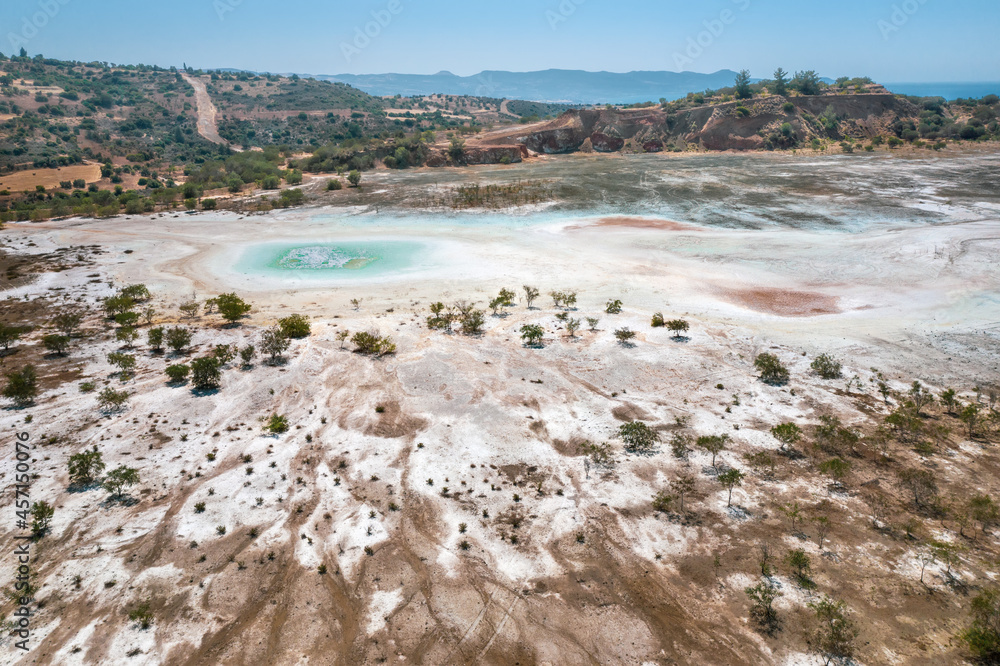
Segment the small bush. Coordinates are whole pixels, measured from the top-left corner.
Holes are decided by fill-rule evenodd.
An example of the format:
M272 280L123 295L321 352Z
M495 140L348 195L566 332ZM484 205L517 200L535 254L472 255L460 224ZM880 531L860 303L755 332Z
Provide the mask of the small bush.
M278 325L286 337L296 339L308 337L311 331L311 326L308 317L300 314L294 314L279 320Z
M185 381L191 369L187 365L179 364L175 364L167 367L165 371L171 383L180 383Z
M272 434L279 434L287 432L289 428L288 418L282 415L273 414L268 420L264 427L265 432Z
M841 363L832 357L826 354L822 354L811 362L811 369L815 372L822 378L827 380L841 378L842 368Z
M778 385L786 383L789 378L789 372L777 357L768 353L760 353L754 361L754 367L761 373L760 377L765 383Z

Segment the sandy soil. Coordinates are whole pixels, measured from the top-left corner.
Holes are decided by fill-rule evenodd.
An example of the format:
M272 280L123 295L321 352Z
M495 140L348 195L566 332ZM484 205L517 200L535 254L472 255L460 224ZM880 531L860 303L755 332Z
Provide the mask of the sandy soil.
M0 176L0 189L6 189L14 192L26 190L34 191L36 185L42 185L47 189L58 188L61 181L71 181L82 177L88 184L100 180L100 164L81 164L66 167L24 170Z
M153 291L158 323L196 329L191 355L159 355L138 344L138 375L123 385L104 357L118 346L95 313L68 359L41 355L34 336L3 360L5 369L25 361L76 371L65 383L49 382L34 408L2 412L0 427L33 432L34 495L57 505L52 531L37 544L41 607L33 621L35 648L20 664L375 664L533 664L820 663L806 639L816 624L806 604L825 592L847 601L859 625L859 663L961 663L963 654L951 637L961 627L969 598L955 591L937 563L919 583L918 542L870 528L862 494L881 481L902 521L907 499L887 471L859 455L842 492L814 470L820 454L804 442L802 458L780 456L768 428L788 419L806 426L831 413L864 430L886 412L871 371L877 367L898 392L918 378L936 390L954 384L968 400L972 385L997 379L1000 276L993 261L1000 239L1000 223L980 217L930 225L878 225L855 231L714 228L664 217L535 211L527 215L425 214L362 207L288 210L249 218L226 213L13 224L4 233L7 252L43 255L71 246L96 245L106 252L6 290L11 299L47 298L48 307L91 307L125 283L144 282ZM240 272L233 268L244 250L262 242L325 243L392 239L421 242L428 250L400 276L316 278ZM294 343L283 366L227 367L220 391L206 395L165 383L164 367L208 352L215 343L256 343L261 328L294 311L312 317L312 335ZM579 291L574 318L600 317L596 330L569 337L548 297L488 319L481 337L428 331L423 322L434 300L487 302L501 287ZM963 438L957 420L935 408L928 416L953 432L943 453L923 461L909 448L896 445L892 466L933 464L948 496L993 488L1000 464L994 449ZM780 551L802 547L812 559L816 590L802 589L779 562L781 632L769 638L750 623L744 587L759 580L754 548L766 540ZM115 502L101 489L67 492L66 458L96 444L111 467L126 463L142 470L132 503ZM216 314L183 321L176 306L233 289L254 302L254 312L240 327L224 327ZM989 533L968 544L959 575L971 586L995 576L997 537ZM731 435L715 469L704 451L677 460L665 443L674 432ZM733 508L715 478L724 466L746 467L744 453L774 453L774 475L751 474L733 494ZM342 348L336 333L376 329L399 344L396 355L372 360ZM694 475L697 487L684 514L653 512L649 499L683 472ZM624 453L616 429L635 418L659 430L663 444L650 456ZM76 386L86 379L134 393L126 412L105 416ZM835 523L821 549L811 523L791 532L778 508L794 501ZM862 384L852 389L809 373L809 361L821 352L835 353ZM751 361L761 350L776 354L790 367L792 383L780 388L757 381ZM688 319L693 327L681 341L649 325L653 311ZM587 465L578 445L586 441L612 443L614 465ZM543 348L522 347L518 328L532 322L547 329ZM265 436L260 421L274 412L289 417L289 433ZM156 621L143 631L125 613L148 599ZM422 176L382 174L368 181L373 191ZM640 334L632 347L617 344L611 332L626 325ZM926 534L944 534L938 520L919 517ZM602 312L612 297L626 304L618 316ZM11 484L13 460L0 461L0 478Z

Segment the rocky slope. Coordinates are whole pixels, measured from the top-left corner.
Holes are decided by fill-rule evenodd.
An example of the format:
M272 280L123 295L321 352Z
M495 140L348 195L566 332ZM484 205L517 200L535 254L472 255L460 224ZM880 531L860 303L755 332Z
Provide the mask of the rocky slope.
M816 138L838 140L850 137L859 140L890 134L890 127L899 120L910 121L918 118L921 109L909 101L877 88L866 94L801 96L790 97L772 96L693 107L674 112L658 107L638 109L593 109L569 111L552 121L517 129L501 137L491 136L491 142L519 144L536 153L556 154L580 151L614 152L624 150L632 152L656 152L672 147L681 149L692 146L707 150L754 150L772 147L791 147ZM782 134L782 128L786 123L791 127ZM781 137L785 139L782 145L776 145ZM824 116L832 120L824 125Z

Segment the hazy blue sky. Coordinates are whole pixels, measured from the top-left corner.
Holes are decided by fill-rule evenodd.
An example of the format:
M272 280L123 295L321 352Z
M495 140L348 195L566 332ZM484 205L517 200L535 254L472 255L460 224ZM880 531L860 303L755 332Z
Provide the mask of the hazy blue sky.
M556 68L618 71L643 70L686 70L704 72L747 67L757 77L767 76L779 64L787 70L815 69L825 76L868 75L883 81L995 81L1000 79L1000 4L995 0L842 0L822 3L798 0L511 0L500 2L445 0L301 0L289 3L269 0L173 0L165 3L134 0L4 0L0 5L0 51L9 54L23 44L29 53L69 59L203 67L232 67L279 72L322 73L433 73L445 69L464 76L484 69L529 70ZM365 29L375 37L357 37Z

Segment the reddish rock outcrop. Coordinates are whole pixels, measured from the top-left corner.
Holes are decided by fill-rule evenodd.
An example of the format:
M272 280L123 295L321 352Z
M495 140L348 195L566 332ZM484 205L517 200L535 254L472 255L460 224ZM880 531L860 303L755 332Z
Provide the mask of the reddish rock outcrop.
M625 142L623 138L608 135L601 132L595 132L590 136L594 150L598 152L615 152L621 150L624 146Z

